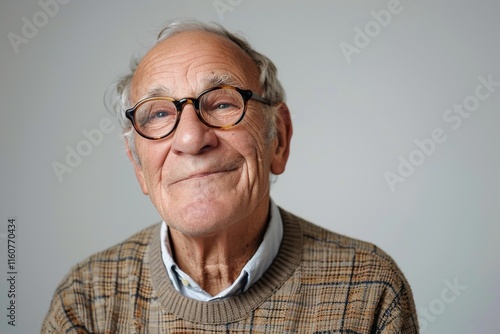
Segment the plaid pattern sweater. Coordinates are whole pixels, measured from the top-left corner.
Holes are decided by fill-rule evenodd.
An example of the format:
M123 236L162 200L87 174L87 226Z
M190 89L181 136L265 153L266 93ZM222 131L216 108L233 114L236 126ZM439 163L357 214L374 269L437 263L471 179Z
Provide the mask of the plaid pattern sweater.
M397 266L389 256L373 245L333 233L282 210L284 234L278 255L264 276L247 291L239 295L219 301L202 302L184 297L175 290L170 281L161 258L159 231L160 224L147 228L114 247L92 256L74 267L57 288L42 327L43 333L222 333L418 333L417 317L410 286Z

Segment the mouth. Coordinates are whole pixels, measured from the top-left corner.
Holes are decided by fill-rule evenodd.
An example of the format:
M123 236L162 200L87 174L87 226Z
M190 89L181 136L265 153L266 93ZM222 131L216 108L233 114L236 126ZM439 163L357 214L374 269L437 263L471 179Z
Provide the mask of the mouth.
M230 168L226 169L222 169L211 171L196 172L180 178L174 182L172 183L174 184L185 181L194 180L212 177L230 173L236 170L236 168Z

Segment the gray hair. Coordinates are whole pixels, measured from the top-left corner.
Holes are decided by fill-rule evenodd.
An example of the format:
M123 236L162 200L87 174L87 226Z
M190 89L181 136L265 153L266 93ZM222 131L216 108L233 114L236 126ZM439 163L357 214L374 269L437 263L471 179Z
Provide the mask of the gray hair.
M242 37L232 33L227 30L222 26L216 23L209 24L194 20L173 20L168 23L159 33L153 46L166 39L181 32L192 31L206 31L226 38L233 42L249 55L256 65L260 73L259 81L262 89L262 96L270 102L271 106L265 106L265 123L267 127L267 139L270 140L274 138L276 134L276 112L274 107L279 103L285 101L285 92L277 76L277 68L269 58L253 49L249 43ZM140 164L135 148L132 122L125 117L125 110L131 107L130 98L131 81L136 69L142 58L138 56L133 56L131 60L130 71L118 79L108 90L105 95L105 103L108 110L117 116L121 127L122 127L124 139L127 141L135 161Z

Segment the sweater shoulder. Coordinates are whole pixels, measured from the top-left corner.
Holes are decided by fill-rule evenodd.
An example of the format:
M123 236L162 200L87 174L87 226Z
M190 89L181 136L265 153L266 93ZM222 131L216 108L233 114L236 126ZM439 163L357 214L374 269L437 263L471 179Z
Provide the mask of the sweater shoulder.
M48 312L42 325L42 333L53 333L72 332L76 329L80 332L101 332L100 326L106 326L111 321L113 332L120 332L113 321L113 312L127 312L128 305L134 305L140 288L140 295L145 301L152 294L151 289L144 285L149 274L146 263L147 259L146 254L151 238L158 227L157 223L136 233L124 241L103 251L93 254L73 267L60 283L55 292ZM123 326L130 326L124 317L124 322L118 322Z
M297 222L300 225L306 244L308 239L310 243L314 243L318 247L334 248L343 249L350 249L358 253L372 254L384 258L390 259L389 255L372 243L354 238L334 232L284 210L281 210L284 219Z
M305 263L311 263L312 267L318 264L314 260L326 261L332 265L339 264L343 266L348 263L359 269L361 267L365 268L372 267L374 270L367 271L375 273L379 276L391 276L398 281L405 280L404 277L396 263L383 249L372 243L347 236L331 231L285 211L282 211L285 219L295 221L299 224L302 231L303 243L303 255L305 259L310 259Z
M90 291L98 291L102 294L109 295L114 293L113 289L105 287L117 286L122 283L132 275L138 274L142 268L149 242L154 231L158 228L158 224L154 224L136 233L119 243L104 250L91 255L82 261L73 266L56 290L56 294L68 290L82 289L87 290L86 295L90 295Z
M410 286L404 275L395 262L388 254L372 243L353 238L333 232L286 212L282 212L283 222L300 227L302 237L301 264L295 275L301 281L304 294L325 314L333 314L337 312L343 312L345 319L363 319L370 324L371 332L399 332L410 333L418 332L418 327L414 301ZM357 329L355 332L366 332Z
M88 257L76 265L77 268L81 268L86 267L95 263L103 262L114 262L133 261L138 260L142 261L143 256L150 241L151 236L158 225L154 224L134 234L123 241L102 251L96 253Z
M391 257L383 250L373 243L355 238L344 235L334 232L305 220L301 219L301 224L303 231L304 238L309 240L319 246L338 249L348 249L353 251L359 255L363 255L379 257L383 259L392 261Z

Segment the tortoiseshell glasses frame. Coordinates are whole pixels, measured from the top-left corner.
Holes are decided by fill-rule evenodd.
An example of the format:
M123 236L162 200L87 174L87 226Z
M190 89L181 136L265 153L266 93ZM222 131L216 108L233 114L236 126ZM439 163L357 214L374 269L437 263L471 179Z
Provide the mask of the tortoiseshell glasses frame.
M136 103L133 107L125 111L125 116L131 121L134 128L138 134L145 138L152 140L158 140L166 137L173 133L179 123L184 106L187 104L192 104L199 120L204 124L209 127L217 129L228 129L235 126L241 122L245 115L247 108L248 100L254 100L263 104L270 105L269 101L251 91L228 85L221 85L204 90L195 98L189 97L178 100L170 97L165 97L161 96L145 98Z

